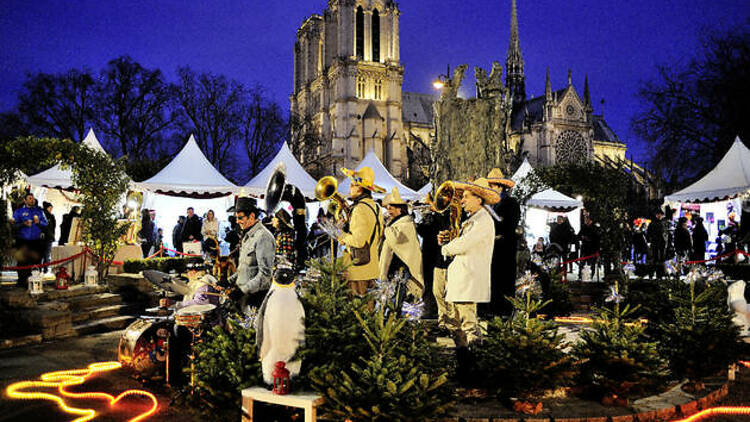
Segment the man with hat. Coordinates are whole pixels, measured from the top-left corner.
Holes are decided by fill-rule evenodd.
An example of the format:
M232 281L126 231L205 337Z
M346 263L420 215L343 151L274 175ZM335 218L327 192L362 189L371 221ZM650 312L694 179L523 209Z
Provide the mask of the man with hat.
M668 229L664 219L664 213L662 209L658 208L655 212L655 217L652 223L648 225L647 236L651 246L651 257L652 263L657 264L656 274L660 279L664 274L663 264L666 259L666 254L668 235Z
M510 190L516 184L511 180L505 179L502 172L499 168L493 168L488 175L487 180L490 187L501 193L501 200L493 206L493 210L499 219L494 220L495 234L491 273L492 281L492 293L490 303L487 310L490 315L501 316L511 316L513 309L511 303L504 297L509 296L514 296L515 290L516 268L517 264L516 255L518 248L518 237L516 232L520 219L520 206L517 200L510 195Z
M268 229L261 223L259 217L260 211L254 198L239 197L234 208L237 223L243 232L239 255L238 271L230 278L230 282L235 282L241 293L235 291L231 298L237 300L241 298L243 294L247 296L243 305L254 306L259 306L268 290L270 288L275 255L275 239Z
M384 231L384 240L379 259L380 271L380 279L385 280L399 273L407 275L408 280L406 286L408 295L416 299L422 297L424 290L424 280L422 266L422 255L417 235L415 223L408 213L408 204L401 198L398 188L394 187L392 192L385 196L383 204L387 211L389 218Z
M275 230L275 256L282 256L292 264L296 264L295 234L293 225L291 221L291 217L287 211L283 209L279 209L274 215L272 221L272 225Z
M453 317L451 323L457 347L457 355L459 366L465 369L470 362L468 345L479 338L477 318L477 303L486 303L490 301L491 291L491 264L494 245L495 230L493 220L485 206L497 203L500 199L498 192L490 188L487 179L481 178L472 183L455 182L455 188L463 190L461 204L468 217L462 224L460 233L458 237L443 245L441 249L442 255L455 257L447 268L446 301L450 303Z
M364 166L360 170L354 171L342 168L342 172L350 179L349 197L353 202L350 220L342 235L338 239L339 243L347 247L345 258L349 260L351 265L347 271L347 278L350 287L354 294L364 295L368 289L374 286L375 279L379 277L379 259L378 255L383 229L383 219L378 206L372 198L372 192L384 193L386 190L374 184L374 172L370 167Z

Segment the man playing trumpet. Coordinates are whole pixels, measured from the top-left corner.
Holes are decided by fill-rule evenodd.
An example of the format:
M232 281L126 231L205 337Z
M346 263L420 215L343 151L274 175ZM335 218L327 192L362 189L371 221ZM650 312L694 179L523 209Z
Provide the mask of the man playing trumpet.
M493 220L485 206L497 203L500 198L498 192L490 188L486 178L481 178L472 183L455 182L455 187L464 191L460 204L469 217L463 223L458 237L447 242L448 231L441 231L439 241L442 245L441 251L443 256L453 256L453 261L448 265L446 291L446 300L450 305L449 314L453 316L451 323L457 348L456 350L459 367L466 368L469 363L468 345L479 338L477 318L477 303L488 303L491 297L491 265L495 230Z
M372 192L384 193L384 189L374 184L374 171L366 166L356 171L343 168L343 173L350 179L349 198L353 201L350 218L344 229L344 233L339 236L338 241L347 248L346 257L351 264L347 272L347 279L353 293L360 296L364 295L368 288L373 287L379 275L379 261L378 253L383 232L383 219L378 206L372 198Z

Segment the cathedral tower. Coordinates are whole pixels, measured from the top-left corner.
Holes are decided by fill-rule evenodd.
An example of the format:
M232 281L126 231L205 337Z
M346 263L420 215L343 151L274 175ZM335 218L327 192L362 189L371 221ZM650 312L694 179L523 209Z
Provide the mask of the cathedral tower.
M526 97L525 86L524 63L521 51L519 36L516 0L512 0L509 47L507 53L505 65L506 73L506 87L508 91L508 95L512 100L513 105L515 106L525 101Z
M403 67L400 63L399 40L399 9L393 0L328 0L328 6L322 16L315 14L304 21L298 30L294 50L294 90L290 98L291 113L299 119L307 120L323 141L323 145L312 151L298 145L293 150L301 151L299 159L304 165L325 155L332 159L325 171L340 177L338 170L341 166L354 167L369 150L373 151L395 177L402 176L406 166L405 146L402 140L402 95Z

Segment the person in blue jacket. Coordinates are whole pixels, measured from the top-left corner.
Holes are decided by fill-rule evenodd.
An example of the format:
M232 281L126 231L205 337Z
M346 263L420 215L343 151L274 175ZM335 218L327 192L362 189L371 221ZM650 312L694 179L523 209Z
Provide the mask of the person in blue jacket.
M12 220L15 231L16 250L19 251L18 258L18 266L27 266L41 263L45 240L43 238L45 229L48 224L47 220L42 209L36 205L35 199L33 193L27 193L24 197L24 205L16 210L13 214ZM18 270L18 275L17 286L27 288L27 281L31 273L30 269Z

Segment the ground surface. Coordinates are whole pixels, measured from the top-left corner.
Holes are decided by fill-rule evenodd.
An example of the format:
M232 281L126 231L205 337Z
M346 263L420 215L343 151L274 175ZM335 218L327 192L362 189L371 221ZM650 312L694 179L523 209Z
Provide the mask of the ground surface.
M24 380L36 380L42 373L67 369L84 368L92 362L116 360L116 349L121 331L75 338L54 342L0 351L0 385L4 391L0 399L0 422L13 421L33 422L38 421L63 421L75 419L65 416L53 402L41 400L9 400L4 392L5 387L11 383ZM91 400L84 402L67 399L68 404L94 409L101 413L94 421L124 421L147 409L151 403L136 397L125 400L122 406L111 409L103 401ZM126 370L120 369L93 377L81 387L71 388L72 391L102 391L115 395L127 389L143 387L140 383L130 378ZM181 407L168 407L172 392L165 389L160 390L150 387L150 391L157 395L160 404L158 412L146 420L155 422L184 421L189 422L206 420ZM568 398L558 411L565 413L576 413L580 416L587 415L614 415L626 413L622 409L608 408L586 401ZM720 404L727 405L750 405L750 369L742 368L737 382L730 384L730 394ZM500 403L486 400L475 402L465 400L457 406L457 413L465 417L493 414L498 416L509 413ZM750 417L711 417L710 422L750 421ZM555 406L549 406L550 411Z

